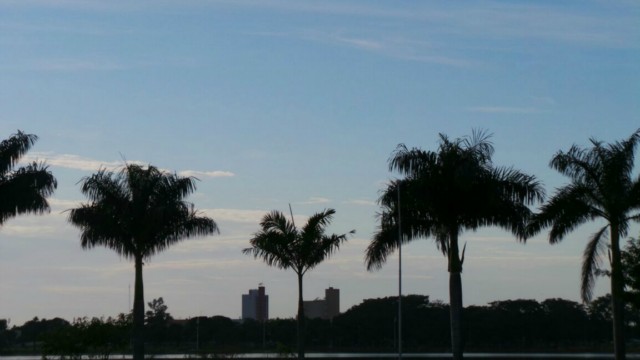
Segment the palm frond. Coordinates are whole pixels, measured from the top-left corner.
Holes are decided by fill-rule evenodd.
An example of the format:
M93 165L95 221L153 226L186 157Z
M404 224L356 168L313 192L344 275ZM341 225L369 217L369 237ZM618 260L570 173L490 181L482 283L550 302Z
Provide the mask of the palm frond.
M40 214L50 210L47 198L53 193L57 186L57 181L46 165L33 162L10 173L0 176L0 196L2 200L0 203L0 226L8 219L21 214L31 213Z
M600 210L591 205L593 201L591 199L591 189L585 186L573 183L559 189L549 201L541 207L540 212L533 216L527 227L526 232L528 238L536 234L544 228L551 226L551 230L549 234L549 239L550 243L556 243L562 240L564 236L580 225L602 214Z
M271 232L284 235L290 236L294 236L297 234L297 230L294 225L292 221L289 221L283 213L279 211L274 210L264 216L260 223L261 228L265 232Z
M153 230L149 232L150 236L142 253L144 258L148 258L162 251L179 242L189 238L205 236L219 233L218 226L214 220L206 216L202 216L191 206L178 206L176 211L167 211L167 209L163 209L161 219L155 219L149 222L156 224Z
M494 148L493 144L490 139L493 135L486 130L478 129L473 129L471 137L464 137L461 142L465 149L472 152L482 163L490 163L494 152Z
M69 221L81 230L81 245L83 249L90 249L97 246L103 246L113 250L119 255L128 259L133 259L137 251L134 241L124 225L119 221L118 214L114 213L116 210L111 207L105 207L100 204L84 204L79 207L69 211Z
M314 246L310 249L304 262L303 270L303 274L312 269L334 254L339 248L341 244L347 241L349 235L355 234L355 229L348 232L348 233L339 235L335 234L327 236L323 236L315 241L314 242Z
M603 226L600 230L593 234L586 247L583 254L583 260L581 278L581 296L584 302L590 302L592 297L592 292L597 272L600 268L602 251L606 248L606 244L603 243L602 239L606 237L605 233L609 228L609 226Z
M266 214L260 222L261 230L250 239L251 246L242 250L244 254L263 259L267 265L285 269L291 268L299 275L303 275L308 270L316 266L338 249L341 243L346 241L348 234L338 235L325 235L325 229L330 223L335 210L327 209L311 216L303 227L299 231L292 222L288 220L282 212L275 210Z
M314 214L307 220L306 224L302 227L301 232L301 236L304 238L317 239L321 238L324 234L325 228L330 224L335 213L335 209L326 209L322 211Z
M640 142L640 128L627 139L621 142L617 142L610 145L611 153L613 153L619 162L620 171L621 173L630 175L633 170L635 153L637 147Z
M100 169L99 171L81 180L81 191L90 201L95 202L103 201L106 199L116 199L126 200L130 198L130 192L122 176L118 176L112 172L110 172L105 169Z
M381 269L387 259L387 257L397 249L399 244L397 227L395 228L387 226L382 228L373 236L372 240L365 250L365 262L367 270L369 271Z
M403 144L399 144L396 149L392 154L388 161L390 171L397 171L400 173L408 176L412 176L419 173L430 166L435 160L435 154L431 152L426 152L416 148L409 149Z
M8 172L15 166L23 155L25 155L38 139L37 135L31 134L27 134L18 130L17 133L12 135L11 137L0 142L0 176L4 176Z

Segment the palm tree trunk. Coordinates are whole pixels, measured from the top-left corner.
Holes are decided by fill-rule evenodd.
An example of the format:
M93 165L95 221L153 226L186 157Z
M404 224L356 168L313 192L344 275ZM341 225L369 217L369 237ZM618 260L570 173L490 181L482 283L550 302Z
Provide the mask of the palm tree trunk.
M303 298L303 274L300 272L298 275L299 296L298 303L297 328L297 341L298 355L298 359L304 359L305 355L304 346L305 339L304 330L304 319L305 321Z
M453 360L459 360L463 359L462 319L463 304L462 301L462 285L461 281L462 263L459 255L457 231L450 234L449 261L449 269L450 277L449 282L450 304L450 315L451 337Z
M623 295L624 287L621 264L621 256L619 244L619 237L618 226L611 225L611 284L612 302L614 347L615 359L620 360L626 359L626 352L624 328L624 304Z
M141 257L135 257L135 276L134 293L133 316L133 331L132 335L133 341L133 360L144 360L144 308L143 271L143 262Z

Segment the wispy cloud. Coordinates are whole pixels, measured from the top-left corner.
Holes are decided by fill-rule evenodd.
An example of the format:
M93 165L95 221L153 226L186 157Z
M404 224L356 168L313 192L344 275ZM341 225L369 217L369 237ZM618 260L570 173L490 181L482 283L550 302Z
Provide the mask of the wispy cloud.
M291 38L320 43L327 45L348 47L395 59L449 66L466 68L476 66L477 62L472 60L448 55L443 47L435 48L429 42L418 39L408 39L403 37L372 34L365 36L352 34L347 31L325 31L316 29L274 33L270 32L260 32L246 33L249 35L270 37Z
M355 199L353 200L349 200L344 202L345 204L349 204L363 206L375 206L376 204L376 202L375 201L360 199Z
M108 71L123 70L127 68L123 65L112 61L104 60L78 59L49 59L47 60L38 60L30 64L26 65L29 69L39 71L75 72L90 71Z
M130 8L127 4L129 2L118 0L107 1L95 0L0 0L0 7L24 7L57 8L65 8L89 10L112 10Z
M231 268L245 267L247 264L247 259L243 258L241 259L194 259L180 260L164 261L156 263L152 261L148 264L148 269L163 269L176 270L183 269L181 270L194 269L220 269L227 270Z
M494 106L482 106L478 107L472 107L467 110L471 112L483 113L506 114L529 114L538 113L542 111L542 110L536 108L530 107L516 107Z
M245 223L258 224L260 220L267 212L263 210L254 210L232 209L218 208L216 209L206 209L200 210L205 214L214 218L218 222L225 222L227 221Z
M332 201L330 199L322 197L310 197L309 199L305 201L299 202L296 204L324 204L329 203Z
M261 33L262 36L287 37L339 46L345 46L396 59L463 68L474 68L486 63L480 56L488 51L527 51L514 43L531 42L550 43L603 48L638 48L637 19L624 8L639 9L632 4L620 5L616 11L599 12L597 6L584 9L564 3L526 4L502 2L485 2L469 5L451 5L443 6L432 3L426 3L411 7L385 7L368 3L357 5L333 2L319 4L268 0L263 2L243 1L237 6L263 7L278 11L348 16L359 18L375 18L383 22L405 21L420 30L413 33L410 39L407 35L389 31L382 33L375 27L360 26L356 28L295 29L284 32Z
M582 6L569 2L531 2L485 1L468 4L421 2L406 6L386 5L381 3L363 2L356 3L339 1L307 2L282 0L143 0L134 2L117 0L108 1L90 0L1 0L0 7L31 7L73 9L96 11L137 11L160 7L217 8L235 7L250 10L264 10L292 14L328 16L342 16L351 19L375 19L377 24L387 21L392 22L403 21L409 24L420 24L425 27L424 34L445 34L477 39L531 39L609 47L638 47L638 39L636 30L638 3L633 1L601 2L587 2L590 6ZM344 41L355 40L351 44L361 47L378 47L378 41L364 40L360 37L344 37Z
M178 172L178 175L188 177L194 177L198 178L205 177L213 178L220 177L232 177L236 175L232 172L226 171L202 171L188 170L184 170L186 171L182 171Z
M33 152L23 157L22 163L45 161L47 165L83 171L96 171L101 169L105 169L109 171L115 171L121 169L125 165L124 161L102 161L71 154L58 154L47 152ZM232 177L236 175L233 172L225 171L209 171L187 170L183 170L176 173L181 176L188 176L213 178L220 177ZM126 160L127 164L147 165L144 162L137 160ZM166 169L160 169L164 171L173 172Z
M38 238L48 236L55 234L59 232L57 224L53 225L38 225L34 224L22 225L11 223L2 228L2 232L3 236L11 237L32 238Z
M351 38L341 36L337 36L335 39L339 42L354 46L355 47L364 49L369 50L379 50L384 47L382 43L378 41L365 39Z
M48 199L48 202L53 212L65 211L65 210L77 207L82 203L80 202L82 201L62 199L53 197Z
M45 161L47 165L70 169L86 171L96 171L100 169L115 170L123 167L123 161L112 161L106 162L70 154L57 154L49 152L32 152L22 157L22 162ZM130 163L142 165L142 162L134 161L126 161Z

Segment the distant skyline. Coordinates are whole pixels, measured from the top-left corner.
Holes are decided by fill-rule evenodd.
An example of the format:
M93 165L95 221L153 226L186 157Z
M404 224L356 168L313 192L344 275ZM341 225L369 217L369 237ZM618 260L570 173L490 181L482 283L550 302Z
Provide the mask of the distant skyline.
M387 181L399 175L388 171L387 159L399 143L430 150L437 148L438 132L455 139L482 128L493 134L496 165L514 167L540 178L549 195L566 180L547 166L553 154L576 144L587 147L590 136L608 142L625 139L640 126L640 3L628 0L431 2L426 1L160 0L123 1L75 0L0 0L0 138L4 140L19 129L40 137L24 161L45 161L58 180L50 214L9 219L0 229L0 316L17 326L32 318L112 316L129 311L129 286L133 287L134 265L107 249L81 250L78 231L66 222L67 210L84 201L77 182L102 167L115 169L126 161L152 165L199 179L197 192L187 200L218 223L221 235L187 240L150 259L144 270L146 303L161 296L174 318L219 315L241 317L240 295L263 282L270 296L270 318L295 316L297 283L294 272L276 269L242 254L264 213L292 208L297 221L325 208L337 209L329 232L357 231L339 252L305 276L304 300L321 298L328 287L340 288L342 312L365 299L397 295L397 259L394 255L381 271L366 272L363 253L376 229L377 197ZM586 224L553 247L546 241L546 232L522 245L506 232L493 228L461 234L468 247L462 277L464 306L497 300L563 298L579 301L581 255L587 239L599 224ZM448 301L446 261L431 239L417 241L403 248L403 292ZM607 293L607 279L598 279L595 297ZM630 236L640 236L640 227L634 223ZM636 174L640 167L640 153L636 159Z

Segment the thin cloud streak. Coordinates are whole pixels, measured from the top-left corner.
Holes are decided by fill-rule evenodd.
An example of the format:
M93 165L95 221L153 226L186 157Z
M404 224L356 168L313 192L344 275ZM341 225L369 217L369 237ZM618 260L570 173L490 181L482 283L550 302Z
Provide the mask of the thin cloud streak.
M178 172L178 175L186 177L194 177L198 178L205 177L213 178L222 177L232 177L236 175L232 172L226 171L202 171L188 170Z
M367 50L379 50L383 48L383 44L377 41L369 40L365 39L361 39L342 37L336 37L336 40L343 43Z
M260 219L268 212L263 210L248 210L238 209L216 208L211 209L201 209L200 211L206 215L212 217L218 222L226 222L226 221L242 223L258 224L260 221Z
M326 204L331 202L331 200L327 198L321 197L311 197L306 201L296 203L299 204L306 204L304 205L311 204Z
M116 171L122 169L125 163L139 165L143 166L147 165L145 162L136 160L116 161L111 161L107 162L83 157L71 154L57 154L46 152L33 152L23 157L21 163L39 162L44 161L48 165L60 167L69 169L85 171L97 171L103 169L110 171ZM236 175L232 172L226 171L210 171L184 170L177 173L182 176L189 176L215 178L220 177L232 177ZM173 171L160 168L168 173Z
M472 107L467 110L471 112L483 113L506 114L529 114L538 113L542 111L536 108L526 107L515 107L493 106L481 106L479 107Z
M352 200L349 200L342 203L346 204L363 206L375 206L378 204L374 201L361 199L356 199Z
M539 4L531 5L496 1L475 3L473 7L468 5L435 7L422 4L391 9L360 3L356 5L343 2L306 2L279 0L219 0L215 1L189 0L140 1L135 3L123 1L71 0L2 0L0 7L33 7L71 9L98 11L117 11L148 10L150 5L165 7L185 7L228 8L232 7L258 11L265 9L289 13L318 14L330 16L345 16L361 18L373 18L394 21L399 20L413 22L427 23L439 32L455 34L496 38L531 39L588 45L602 47L615 47L638 48L637 32L634 32L636 20L633 10L639 9L636 2L618 2L618 11L614 14L587 13L578 8L562 3ZM615 16L615 22L610 21L611 16Z
M31 152L23 157L21 163L25 163L45 161L47 165L82 171L97 171L101 169L105 169L109 171L113 171L123 168L123 161L113 161L107 162L83 157L71 154L56 154L48 152ZM145 163L138 161L127 161L127 163L142 165Z
M281 32L276 33L268 32L247 33L247 35L273 37L285 37L337 46L344 46L377 54L383 56L400 60L427 63L464 68L468 68L477 66L478 62L446 55L442 49L436 50L427 42L419 40L399 38L386 38L381 37L377 39L351 36L324 31L312 30L314 31L301 31L285 33Z
M83 59L74 59L71 58L67 59L59 59L39 60L27 65L30 70L39 71L68 72L95 71L109 71L124 70L128 67L111 61Z

